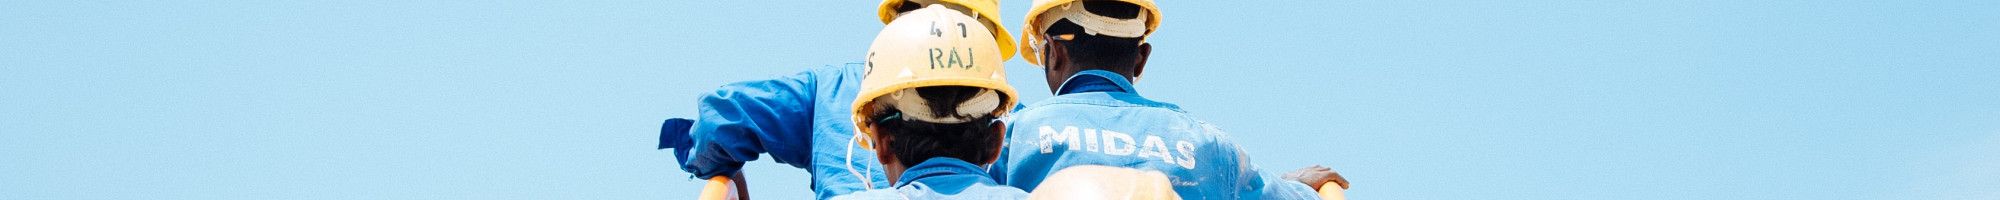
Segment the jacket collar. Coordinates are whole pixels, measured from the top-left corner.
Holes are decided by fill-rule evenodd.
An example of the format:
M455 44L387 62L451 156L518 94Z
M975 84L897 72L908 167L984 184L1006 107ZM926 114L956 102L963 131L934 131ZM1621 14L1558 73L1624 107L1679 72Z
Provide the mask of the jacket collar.
M1119 92L1136 94L1137 92L1127 77L1110 71L1102 70L1085 70L1073 75L1064 81L1057 91L1059 91L1056 95L1091 92Z
M897 187L906 187L916 184L942 194L956 194L975 184L998 185L982 167L956 158L938 157L929 159L919 164L912 166L904 171L897 182Z

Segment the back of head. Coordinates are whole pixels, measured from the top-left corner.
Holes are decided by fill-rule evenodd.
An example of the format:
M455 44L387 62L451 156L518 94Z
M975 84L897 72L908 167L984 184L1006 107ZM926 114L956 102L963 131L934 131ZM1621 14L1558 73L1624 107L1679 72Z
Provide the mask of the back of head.
M1046 66L1053 63L1044 63L1043 53L1051 53L1048 45L1053 43L1064 46L1071 51L1060 56L1082 59L1070 61L1076 65L1093 66L1109 66L1113 68L1120 68L1137 59L1132 55L1141 54L1138 49L1161 22L1160 9L1150 0L1035 0L1027 14L1025 28L1020 39L1022 43L1018 49L1028 63Z
M989 162L997 158L1004 134L996 122L998 116L987 110L957 112L962 109L993 108L1003 98L988 89L962 86L931 86L905 90L917 97L894 98L887 96L878 98L874 101L880 109L874 111L872 116L878 116L872 131L889 141L879 141L890 154L907 166L933 158L946 157L972 162Z

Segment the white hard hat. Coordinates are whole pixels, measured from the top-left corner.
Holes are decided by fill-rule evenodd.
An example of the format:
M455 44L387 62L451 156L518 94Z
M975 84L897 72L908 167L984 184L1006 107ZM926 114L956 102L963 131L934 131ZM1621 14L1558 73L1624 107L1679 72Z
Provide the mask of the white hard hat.
M860 90L852 107L855 126L861 139L871 139L876 121L868 118L886 105L906 113L905 118L940 123L960 123L975 117L949 117L954 116L1000 116L1008 112L1017 99L1015 91L1006 83L1001 52L989 32L974 19L962 13L937 5L927 7L905 13L885 26L870 47ZM987 89L974 98L955 106L957 110L929 110L922 98L915 94L915 89L932 86L963 86ZM873 147L869 140L856 140L860 145ZM937 117L936 113L944 113L946 117Z
M885 0L879 5L878 14L882 22L886 24L891 22L900 15L896 8L909 4L927 5L940 4L945 5L949 8L959 9L970 14L988 28L993 39L997 43L996 47L1001 49L1001 60L1011 59L1015 53L1015 45L1008 30L1000 23L999 12L999 2L995 0Z

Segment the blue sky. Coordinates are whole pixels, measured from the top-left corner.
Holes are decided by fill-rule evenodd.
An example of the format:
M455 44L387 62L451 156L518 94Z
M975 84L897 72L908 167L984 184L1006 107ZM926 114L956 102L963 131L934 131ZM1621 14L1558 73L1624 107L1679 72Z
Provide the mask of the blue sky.
M1146 77L1137 84L1145 95L1173 102L1230 131L1264 169L1280 171L1317 164L1331 165L1356 183L1350 197L1365 199L1976 199L2000 196L2000 132L2000 11L1996 1L1168 1ZM671 199L690 197L700 182L673 168L669 152L653 150L659 119L693 116L696 96L727 82L779 76L815 66L858 61L880 25L872 2L630 1L496 2L444 1L0 1L0 195L0 199ZM760 160L749 169L757 197L785 199L809 198L804 171ZM1015 59L1007 63L1015 84L1030 102L1048 97L1037 69ZM1028 1L1003 1L1004 24L1017 30Z

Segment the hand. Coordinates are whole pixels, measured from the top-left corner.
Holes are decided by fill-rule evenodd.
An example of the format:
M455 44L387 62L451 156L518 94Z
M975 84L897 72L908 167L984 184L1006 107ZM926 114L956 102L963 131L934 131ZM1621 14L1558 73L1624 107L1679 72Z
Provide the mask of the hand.
M1331 182L1337 184L1343 189L1349 188L1350 184L1347 180L1336 172L1324 166L1316 165L1304 168L1288 173L1282 177L1286 180L1297 181L1315 189L1319 188L1324 184Z

